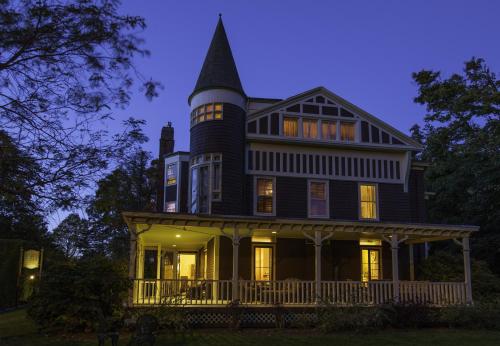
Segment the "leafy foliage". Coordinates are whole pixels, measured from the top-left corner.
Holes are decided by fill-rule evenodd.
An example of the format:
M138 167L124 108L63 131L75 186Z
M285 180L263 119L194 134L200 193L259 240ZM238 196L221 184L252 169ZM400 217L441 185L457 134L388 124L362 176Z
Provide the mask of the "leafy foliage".
M428 202L428 214L431 222L459 224L476 224L481 226L481 231L473 240L473 256L486 261L496 273L500 275L500 233L498 229L500 222L500 128L500 82L495 74L490 71L483 59L473 58L466 63L462 74L454 74L444 79L439 72L424 70L412 75L418 87L418 95L414 101L426 106L425 126L421 129L417 125L412 128L413 137L422 141L426 146L421 158L431 164L426 173L426 183L429 190L435 192L435 197Z
M66 258L70 259L79 256L90 253L92 249L92 244L93 238L91 232L91 228L88 220L82 218L77 214L72 213L65 218L51 233L51 237L56 247L63 252Z
M96 327L99 321L109 317L121 318L124 300L130 283L126 275L126 268L115 263L107 258L98 256L80 259L72 262L60 263L51 267L45 274L37 294L32 298L28 311L29 316L42 328L46 330L59 330L78 331L92 329Z
M37 168L30 177L29 192L46 208L68 208L77 204L83 194L102 174L113 160L120 158L135 144L146 140L140 129L142 122L131 118L124 122L124 131L111 134L104 128L111 118L111 108L127 106L134 80L139 80L148 98L156 97L158 84L141 76L134 67L133 59L138 56L148 56L149 52L142 48L143 40L135 34L146 27L142 17L119 14L118 0L52 0L48 1L30 0L19 1L1 0L0 8L0 126L13 139L21 154L29 154ZM16 190L17 185L11 185L12 192L23 196L25 189Z

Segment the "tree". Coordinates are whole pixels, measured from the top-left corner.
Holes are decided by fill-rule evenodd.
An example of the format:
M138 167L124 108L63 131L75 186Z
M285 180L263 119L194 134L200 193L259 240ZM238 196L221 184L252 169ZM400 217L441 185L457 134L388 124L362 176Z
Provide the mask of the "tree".
M98 187L94 195L88 201L87 213L93 228L93 234L97 236L95 241L99 248L98 252L109 253L118 258L127 258L129 247L129 232L121 214L124 211L155 211L155 206L157 175L156 161L150 165L151 155L144 151L140 150L127 157L119 167L98 182Z
M76 204L95 180L103 174L113 160L122 156L134 143L144 141L144 136L140 130L142 122L132 119L125 121L123 131L111 134L104 128L111 117L111 108L127 106L134 80L139 80L147 97L151 98L157 95L158 83L144 78L135 68L132 60L137 56L148 56L149 52L142 48L143 40L135 33L145 28L144 19L137 16L121 15L118 10L120 2L116 0L27 0L22 1L0 0L0 127L8 134L23 153L28 153L38 167L27 188L45 208L68 208ZM10 158L0 157L1 162Z
M55 246L62 251L66 258L70 259L91 253L93 248L92 239L91 228L88 220L81 218L78 214L72 213L65 218L52 232L51 236Z
M414 134L422 135L425 144L422 159L432 163L426 173L426 187L437 194L428 202L430 222L443 222L459 224L473 224L480 225L481 231L473 240L473 255L480 259L486 260L496 273L500 275L500 197L500 82L495 74L490 71L483 59L473 58L465 64L463 74L454 74L444 79L439 72L424 70L412 75L418 87L418 95L414 101L426 106L425 126L421 132L413 130Z

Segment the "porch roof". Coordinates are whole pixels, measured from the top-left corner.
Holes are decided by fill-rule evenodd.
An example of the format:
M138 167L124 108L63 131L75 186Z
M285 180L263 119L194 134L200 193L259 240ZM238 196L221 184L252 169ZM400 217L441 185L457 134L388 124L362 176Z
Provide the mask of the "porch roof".
M245 231L271 230L284 235L300 234L304 232L317 231L331 232L361 236L373 237L396 234L408 237L407 243L414 243L468 237L479 230L479 226L465 225L453 225L410 223L382 222L355 221L282 218L271 218L248 216L218 215L201 215L177 213L123 212L123 217L130 230L140 233L149 229L154 225L160 225L191 228L219 229L222 233L229 232L235 228Z

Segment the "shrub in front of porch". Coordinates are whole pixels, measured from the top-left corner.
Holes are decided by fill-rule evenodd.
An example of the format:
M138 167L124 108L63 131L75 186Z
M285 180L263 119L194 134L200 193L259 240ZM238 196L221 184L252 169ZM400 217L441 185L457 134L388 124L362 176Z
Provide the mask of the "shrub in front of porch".
M373 307L356 306L342 307L325 306L318 309L317 328L321 331L327 333L338 331L357 331L355 332L375 330L383 328L387 326L389 322L383 310Z
M110 319L121 320L124 300L130 283L126 275L126 268L104 257L96 256L54 265L46 271L37 294L31 300L28 309L28 314L43 330L50 331L62 330L67 331L75 331L96 330L104 320L108 323Z

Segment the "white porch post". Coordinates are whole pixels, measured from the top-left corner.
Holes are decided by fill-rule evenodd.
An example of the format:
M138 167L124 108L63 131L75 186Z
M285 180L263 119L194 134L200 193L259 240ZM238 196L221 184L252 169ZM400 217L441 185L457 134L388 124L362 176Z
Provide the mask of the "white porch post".
M233 231L232 243L233 247L232 268L232 301L236 301L239 299L238 294L239 293L238 286L239 273L238 272L239 247L240 239L239 231L236 226Z
M321 297L321 258L322 240L321 231L316 230L318 231L315 231L315 237L314 241L315 249L315 287L316 303L320 303Z
M131 282L131 285L129 289L129 297L128 302L129 306L133 306L134 296L134 292L136 289L136 285L134 281L136 272L136 267L137 245L137 238L136 233L133 228L130 233L130 243L129 266L129 271L128 275Z
M395 233L393 233L391 239L392 261L392 272L393 284L394 300L397 304L398 303L400 299L399 274L398 250L399 248L398 235Z
M414 281L415 279L414 260L414 248L413 244L409 244L409 257L410 275L410 281Z
M466 302L469 306L473 303L472 296L471 272L470 259L470 248L469 237L464 237L462 240L462 245L464 264L464 277L466 293Z

